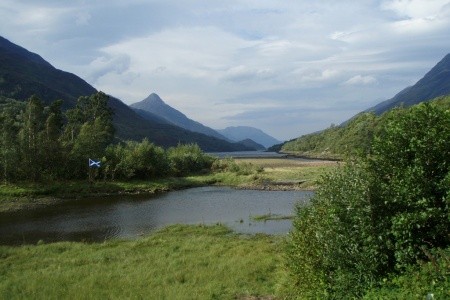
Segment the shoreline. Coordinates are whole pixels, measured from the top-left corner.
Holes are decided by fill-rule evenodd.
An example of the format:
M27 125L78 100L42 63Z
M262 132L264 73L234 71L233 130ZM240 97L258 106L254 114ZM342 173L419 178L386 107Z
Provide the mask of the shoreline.
M152 196L167 192L203 186L226 186L238 189L269 191L314 191L318 188L317 183L320 176L339 164L339 162L327 160L304 161L282 158L260 158L256 159L246 158L236 159L238 164L248 168L250 172L242 174L230 171L199 174L183 177L172 177L147 180L121 181L104 181L100 180L93 183L85 181L74 181L45 183L35 184L22 182L22 183L0 185L0 215L6 215L10 214L43 209L56 205L79 201L86 198L103 197L116 197L121 195ZM257 168L263 168L262 173Z
M115 197L123 195L130 196L153 196L174 191L206 186L227 186L235 189L244 190L278 191L314 191L316 188L303 188L290 184L272 184L268 183L264 184L247 184L235 185L215 183L207 183L203 184L196 184L179 186L177 185L145 190L138 188L131 190L121 191L99 192L94 191L83 195L67 194L63 196L53 195L44 195L11 197L10 203L8 200L0 202L0 216L28 211L34 211L48 208L52 206L65 204L91 198L99 197L100 198L105 197L105 199L110 196ZM152 186L150 182L149 187Z

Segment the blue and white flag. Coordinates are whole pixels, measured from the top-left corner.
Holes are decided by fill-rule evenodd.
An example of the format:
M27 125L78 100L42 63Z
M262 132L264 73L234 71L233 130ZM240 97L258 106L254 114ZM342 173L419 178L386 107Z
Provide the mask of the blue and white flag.
M99 168L100 166L100 161L96 161L92 159L89 158L89 167L94 168Z

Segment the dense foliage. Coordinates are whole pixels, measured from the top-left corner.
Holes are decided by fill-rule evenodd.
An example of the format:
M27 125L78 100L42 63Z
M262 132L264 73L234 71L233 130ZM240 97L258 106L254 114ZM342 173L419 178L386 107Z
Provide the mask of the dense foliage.
M129 141L108 146L104 158L104 173L105 178L113 179L146 179L158 177L173 176L183 176L192 173L210 169L214 159L210 156L204 154L196 144L183 145L181 144L176 147L172 147L166 150L151 143L145 139L141 142Z
M333 125L329 128L319 132L305 135L281 145L278 150L285 152L291 152L306 156L332 158L343 158L357 154L366 154L370 153L372 141L375 135L379 135L381 129L390 117L392 119L392 111L377 117L374 113L366 112L358 115L343 125L337 126ZM450 107L450 96L440 97L432 101L433 104L443 108ZM404 108L398 108L393 111L404 111Z
M386 120L374 140L370 155L352 162L325 177L321 186L309 206L298 208L288 249L288 267L290 271L289 285L294 286L290 296L302 298L339 299L363 296L368 288L379 285L383 279L410 268L420 261L428 261L436 249L450 247L450 237L448 233L450 226L449 210L450 202L450 111L435 104L422 104L408 109L395 110L384 116ZM443 282L436 282L436 292L442 287Z
M13 181L20 180L37 181L67 178L79 178L86 175L88 158L97 158L101 156L107 144L111 143L113 139L114 129L112 125L112 112L107 106L108 96L100 92L88 97L80 97L75 108L68 110L64 116L61 107L62 101L56 101L46 108L38 97L32 96L26 103L4 100L2 109L0 113L0 127L3 137L0 147L0 166L2 170L1 178L5 181Z
M61 109L62 101L56 101L48 106L44 106L39 97L33 96L25 103L3 98L0 103L0 130L2 137L0 141L0 179L5 182L18 181L31 181L36 182L53 180L90 178L101 177L107 179L119 178L124 179L136 178L141 179L160 177L171 175L180 176L210 168L214 160L203 153L197 145L179 145L166 150L151 143L147 139L140 142L129 141L113 144L115 131L112 123L113 113L108 104L109 97L103 93L99 92L88 97L80 97L75 107L63 113ZM89 159L100 160L103 166L99 169L90 169L88 163Z

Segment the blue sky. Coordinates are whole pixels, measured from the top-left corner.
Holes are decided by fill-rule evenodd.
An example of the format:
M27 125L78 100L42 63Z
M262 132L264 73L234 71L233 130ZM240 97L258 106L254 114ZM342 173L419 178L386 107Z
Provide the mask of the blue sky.
M344 121L358 112L391 97L407 86L412 85L450 51L450 1L430 0L349 1L205 0L194 1L146 0L69 1L51 0L3 0L0 4L0 35L40 55L56 67L77 74L98 89L119 98L128 104L142 100L153 92L159 94L162 99L191 118L213 128L242 125L257 127L282 140L319 130Z

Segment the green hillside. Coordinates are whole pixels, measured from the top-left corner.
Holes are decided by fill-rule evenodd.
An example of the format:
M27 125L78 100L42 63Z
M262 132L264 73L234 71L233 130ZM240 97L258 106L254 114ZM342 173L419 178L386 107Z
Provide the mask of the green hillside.
M381 128L386 121L401 114L407 113L411 108L400 108L396 108L383 114L379 117L373 113L365 112L358 115L351 120L344 126L334 126L317 133L308 134L291 141L285 143L281 148L281 152L310 157L333 158L342 158L360 153L369 153L374 136L378 134ZM450 108L450 96L443 96L430 101L431 105L436 105L441 107Z
M92 95L98 91L82 79L74 74L57 69L37 54L31 52L15 44L0 36L0 96L4 99L13 99L26 102L32 95L36 95L46 106L58 99L63 99L62 108L66 110L74 107L79 97ZM117 98L109 97L108 105L113 111L113 120L116 138L120 140L141 140L146 138L157 145L165 147L174 147L181 143L186 144L194 143L199 145L203 151L216 152L254 150L236 143L231 143L225 140L181 128L172 124L162 123L160 118L147 116L143 117L134 111L127 105Z

